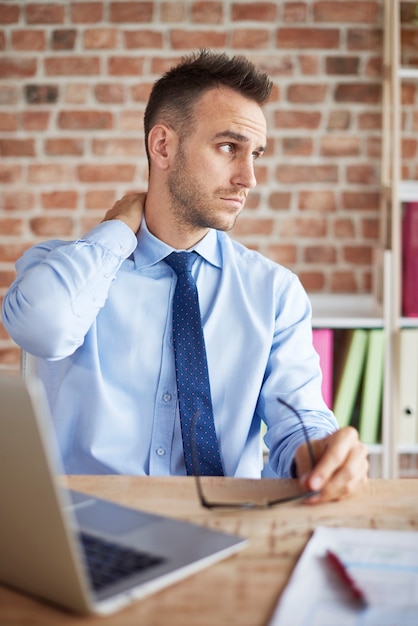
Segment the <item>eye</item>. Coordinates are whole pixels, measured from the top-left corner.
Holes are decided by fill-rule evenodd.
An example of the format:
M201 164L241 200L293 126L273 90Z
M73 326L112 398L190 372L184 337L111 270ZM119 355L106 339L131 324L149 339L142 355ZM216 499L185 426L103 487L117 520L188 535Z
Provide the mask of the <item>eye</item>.
M226 143L228 144L223 144L220 146L220 150L226 153L231 155L235 153L235 145L231 143Z
M261 158L261 157L263 153L258 151L256 151L252 153L253 162L254 161L255 161L260 158Z

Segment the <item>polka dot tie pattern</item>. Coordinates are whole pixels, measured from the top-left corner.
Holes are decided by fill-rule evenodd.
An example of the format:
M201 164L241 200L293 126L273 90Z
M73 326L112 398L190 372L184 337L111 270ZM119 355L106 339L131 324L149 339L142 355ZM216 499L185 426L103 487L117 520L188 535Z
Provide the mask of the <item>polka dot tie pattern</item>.
M214 423L205 345L201 320L197 288L191 272L192 267L197 257L197 252L174 252L164 259L178 276L173 299L173 338L175 357L177 386L184 454L187 472L190 476L194 473L193 452L193 436L194 438L195 462L199 464L199 474L204 475L224 475Z

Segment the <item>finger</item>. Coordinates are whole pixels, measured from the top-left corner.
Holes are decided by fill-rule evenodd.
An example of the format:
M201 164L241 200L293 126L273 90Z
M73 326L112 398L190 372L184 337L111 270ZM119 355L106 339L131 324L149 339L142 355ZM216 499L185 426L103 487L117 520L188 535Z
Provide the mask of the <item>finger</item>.
M357 430L348 427L325 439L315 443L323 445L322 453L314 469L304 480L308 489L321 490L321 495L316 497L314 501L323 501L337 499L350 495L361 485L367 481L369 464L367 447L359 441Z

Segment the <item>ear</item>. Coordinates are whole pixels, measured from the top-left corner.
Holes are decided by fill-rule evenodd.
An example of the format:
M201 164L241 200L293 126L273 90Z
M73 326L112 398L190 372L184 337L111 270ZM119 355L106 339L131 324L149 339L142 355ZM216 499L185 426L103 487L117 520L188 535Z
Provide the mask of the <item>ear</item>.
M157 124L150 130L148 138L148 148L151 161L158 168L164 170L168 169L169 167L172 156L176 153L178 140L177 135L173 129L166 125L162 124Z

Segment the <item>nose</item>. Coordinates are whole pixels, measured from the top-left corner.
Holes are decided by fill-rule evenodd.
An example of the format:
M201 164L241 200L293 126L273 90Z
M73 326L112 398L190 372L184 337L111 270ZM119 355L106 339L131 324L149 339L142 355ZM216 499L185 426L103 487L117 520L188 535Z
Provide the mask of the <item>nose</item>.
M249 189L256 187L257 181L255 175L254 166L254 162L252 154L250 158L243 158L236 162L236 169L233 174L231 182L236 186L243 187Z

